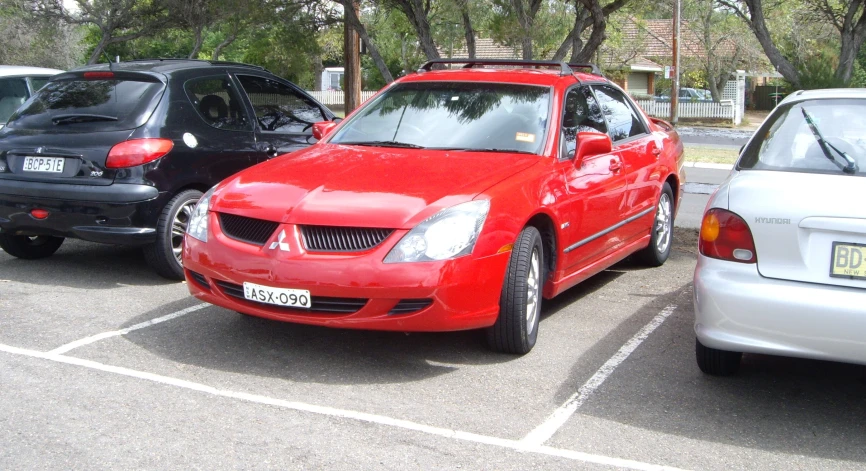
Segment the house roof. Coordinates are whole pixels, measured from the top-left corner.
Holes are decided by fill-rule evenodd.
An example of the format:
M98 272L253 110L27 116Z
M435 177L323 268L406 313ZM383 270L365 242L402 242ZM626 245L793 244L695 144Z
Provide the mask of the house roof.
M476 38L476 58L493 59L518 59L522 57L521 51L517 48L497 43L492 38ZM459 48L454 49L450 57L448 53L448 49L444 47L438 47L441 58L468 58L468 48L464 45Z
M619 25L626 41L635 43L642 56L652 58L666 58L672 56L673 22L669 19L654 19L637 21L633 18L630 18ZM686 20L681 23L679 42L681 58L706 58L706 52L696 28ZM723 40L712 53L723 55L733 55L737 47L731 40Z

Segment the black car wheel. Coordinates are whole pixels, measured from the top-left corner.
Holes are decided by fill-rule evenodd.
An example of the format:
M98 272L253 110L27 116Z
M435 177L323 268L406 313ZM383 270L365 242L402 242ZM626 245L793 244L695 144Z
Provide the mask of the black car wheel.
M727 376L736 373L739 369L742 356L742 352L733 352L715 349L703 345L700 341L696 339L696 360L701 371L707 374L719 376Z
M184 279L182 260L183 238L195 206L203 194L198 190L187 190L178 194L167 203L159 218L157 226L157 239L155 243L145 246L144 251L146 261L159 275L169 279L178 280Z
M536 343L539 322L541 301L541 289L544 279L544 263L542 239L537 229L533 227L526 227L519 235L512 250L500 299L500 311L496 323L487 330L487 341L490 348L498 352L520 354L528 353Z
M57 251L64 241L64 237L46 236L21 236L6 234L0 234L0 247L11 256L23 259L38 259L50 256Z

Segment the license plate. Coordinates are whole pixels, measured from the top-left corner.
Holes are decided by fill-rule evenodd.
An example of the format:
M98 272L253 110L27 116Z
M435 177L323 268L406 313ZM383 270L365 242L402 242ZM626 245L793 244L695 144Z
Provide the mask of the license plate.
M849 243L841 242L833 242L831 256L831 265L830 276L833 277L853 279L866 279L866 244Z
M311 306L311 298L308 290L288 289L270 287L247 282L243 282L244 297L248 300L281 306L303 308L308 310Z
M24 160L23 171L32 172L41 172L62 173L64 168L65 159L58 157L43 157L27 156Z

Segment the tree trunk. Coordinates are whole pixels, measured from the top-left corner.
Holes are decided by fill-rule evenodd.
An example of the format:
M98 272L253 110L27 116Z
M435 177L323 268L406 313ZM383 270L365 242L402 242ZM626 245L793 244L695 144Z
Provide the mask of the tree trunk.
M590 63L596 51L606 38L606 21L607 17L598 0L579 0L589 12L592 23L592 31L587 41L582 45L578 53L578 47L581 46L580 42L580 35L576 35L574 39L574 47L572 53L571 61L579 63Z
M838 67L834 74L839 86L846 86L850 83L854 68L855 63L864 39L862 34L858 35L856 31L850 36L842 34L841 38L841 48Z
M226 37L214 50L212 57L213 62L214 61L218 60L221 53L224 48L231 44L235 40L238 32L234 31Z
M406 16L412 25L416 32L421 48L428 60L439 59L440 57L439 53L432 38L427 12L424 7L421 0L395 0L396 4Z
M386 83L392 83L394 79L387 66L378 49L372 41L367 32L365 27L360 21L352 5L352 0L342 0L345 13L345 19L359 35L361 40L366 46L376 66Z
M468 58L473 59L476 57L476 45L475 36L476 34L472 26L471 20L469 15L468 0L461 0L460 5L461 7L462 21L464 29L464 35L466 43L468 55Z
M102 56L105 49L111 38L111 34L104 31L102 33L102 37L97 44L93 52L87 62L87 66L88 65L96 64L101 56Z
M750 17L746 17L740 9L732 2L726 0L719 3L733 9L748 25L755 35L765 54L780 74L796 88L798 89L802 88L799 74L795 68L774 44L766 24L763 9L762 0L743 0L747 7Z
M201 49L203 42L202 26L195 27L194 38L194 44L193 48L188 57L190 59L196 59Z
M313 91L320 91L323 89L322 76L324 68L321 55L317 53L313 55L312 59L314 71L314 84Z

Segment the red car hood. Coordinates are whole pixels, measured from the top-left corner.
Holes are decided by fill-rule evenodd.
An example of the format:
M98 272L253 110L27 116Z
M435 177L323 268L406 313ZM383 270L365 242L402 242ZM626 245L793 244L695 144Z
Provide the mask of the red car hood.
M538 155L498 153L482 153L383 148L321 144L250 168L228 179L215 194L211 204L213 210L255 218L295 224L391 228L410 228L441 209L470 200L479 193L508 177L529 167L541 159Z

